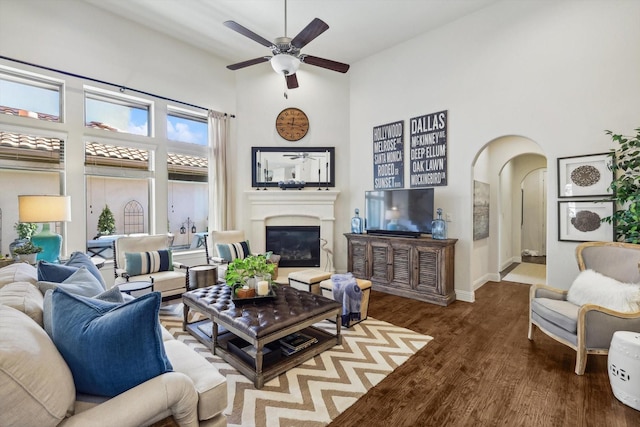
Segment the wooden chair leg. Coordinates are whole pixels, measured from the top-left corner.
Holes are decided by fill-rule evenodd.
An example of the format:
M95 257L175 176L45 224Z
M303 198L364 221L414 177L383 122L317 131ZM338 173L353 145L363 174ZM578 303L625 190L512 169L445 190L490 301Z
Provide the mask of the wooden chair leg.
M532 341L533 341L533 337L534 329L535 328L534 324L530 321L529 323L528 334L528 339Z
M578 375L583 375L585 371L586 367L587 358L586 349L584 348L578 348L577 352L576 361L575 373Z

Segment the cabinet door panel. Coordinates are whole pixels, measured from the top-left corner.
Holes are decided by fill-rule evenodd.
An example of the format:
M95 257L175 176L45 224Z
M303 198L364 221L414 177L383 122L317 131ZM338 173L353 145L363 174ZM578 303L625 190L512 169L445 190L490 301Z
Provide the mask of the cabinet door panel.
M411 253L412 251L410 246L392 245L393 254L392 255L392 281L393 285L399 288L411 289Z
M371 249L371 279L375 281L380 281L385 283L389 283L389 245L385 243L372 242L370 247Z
M440 264L441 250L432 248L418 247L416 249L417 263L416 276L416 291L421 292L441 294L441 285L439 268Z
M367 249L367 241L350 240L348 248L349 258L348 269L355 277L363 279L368 279L369 277L367 270L367 262L368 258Z

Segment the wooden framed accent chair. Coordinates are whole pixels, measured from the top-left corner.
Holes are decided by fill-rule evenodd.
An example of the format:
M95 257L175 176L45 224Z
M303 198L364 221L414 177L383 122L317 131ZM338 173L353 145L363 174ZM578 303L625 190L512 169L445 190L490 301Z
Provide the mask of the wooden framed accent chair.
M136 281L152 281L154 291L160 291L163 299L168 299L179 296L187 290L189 277L188 271L190 267L173 261L170 245L173 236L163 234L159 235L152 235L120 237L113 242L115 285Z
M607 355L614 332L619 331L640 332L640 245L618 242L586 242L578 245L576 249L576 258L580 272L568 290L557 289L546 285L532 285L530 292L529 325L528 338L532 341L535 326L550 337L568 346L577 352L575 374L584 375L588 354Z

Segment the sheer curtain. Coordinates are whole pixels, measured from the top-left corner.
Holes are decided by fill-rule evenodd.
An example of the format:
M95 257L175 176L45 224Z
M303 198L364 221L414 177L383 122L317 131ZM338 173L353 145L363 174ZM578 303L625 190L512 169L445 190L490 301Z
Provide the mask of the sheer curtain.
M209 173L209 230L224 230L233 229L234 214L233 210L232 195L227 184L230 182L226 165L230 131L229 126L230 118L227 114L209 110L208 120L209 128L209 148L210 152Z

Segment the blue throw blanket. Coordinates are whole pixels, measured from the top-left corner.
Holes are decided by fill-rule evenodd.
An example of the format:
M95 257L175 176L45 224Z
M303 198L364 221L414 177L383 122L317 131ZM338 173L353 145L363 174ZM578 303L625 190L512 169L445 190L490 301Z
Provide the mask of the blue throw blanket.
M357 321L361 319L361 290L358 285L356 280L351 273L346 273L344 274L334 274L331 276L332 284L332 292L334 300L338 302L342 302L343 307L341 319L342 326L348 327L350 321Z

